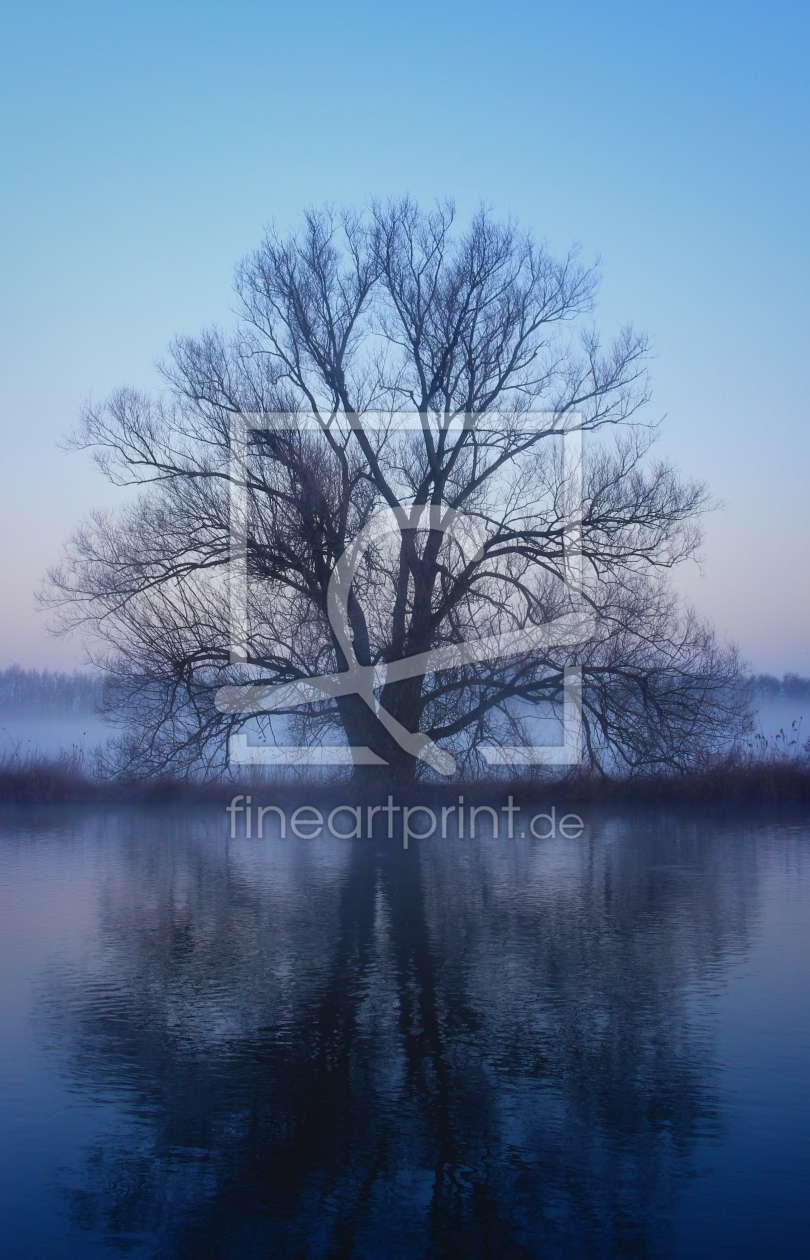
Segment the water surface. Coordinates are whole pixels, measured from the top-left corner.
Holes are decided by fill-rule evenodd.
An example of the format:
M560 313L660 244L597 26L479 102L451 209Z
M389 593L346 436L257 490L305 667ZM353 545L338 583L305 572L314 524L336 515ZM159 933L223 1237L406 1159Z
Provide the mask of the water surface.
M810 1241L810 829L804 820L582 809L587 826L580 840L430 839L403 848L392 841L230 839L223 811L175 809L6 814L0 834L0 1198L4 1256L317 1257L798 1257Z

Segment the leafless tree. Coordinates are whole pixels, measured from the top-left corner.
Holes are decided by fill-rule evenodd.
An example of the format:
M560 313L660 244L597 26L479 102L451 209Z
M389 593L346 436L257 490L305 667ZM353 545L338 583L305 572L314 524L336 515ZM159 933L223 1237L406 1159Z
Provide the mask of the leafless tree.
M61 625L90 630L96 659L117 679L116 696L129 725L125 751L130 768L198 770L222 766L229 736L244 729L273 686L289 685L289 704L274 703L296 743L334 742L333 730L407 778L430 766L475 772L482 747L525 742L529 711L562 700L565 667L582 668L584 741L590 763L607 770L683 766L732 735L744 718L737 656L671 594L666 572L696 550L707 490L648 457L655 427L641 423L638 410L647 400L646 339L627 327L605 348L588 321L598 278L573 252L559 260L529 235L481 210L462 231L448 203L426 213L406 199L357 212L311 211L287 239L272 232L236 272L241 318L230 336L216 330L175 341L162 371L167 388L157 399L127 389L86 410L78 437L114 482L142 486L139 496L117 514L95 513L71 541L49 587ZM234 568L231 509L237 480L244 519L246 625L235 653L227 599ZM315 693L314 703L301 704L300 681L352 669L376 670L373 695ZM571 531L571 473L563 457L561 433L584 432L587 450L575 546ZM587 636L544 636L571 613L570 563L580 554L581 600L591 619ZM504 649L492 660L451 649L498 636ZM344 571L339 618L330 602L340 584L340 559L359 537L349 581ZM400 662L417 655L427 664L410 677ZM389 530L371 528L387 511ZM235 433L245 437L236 462Z

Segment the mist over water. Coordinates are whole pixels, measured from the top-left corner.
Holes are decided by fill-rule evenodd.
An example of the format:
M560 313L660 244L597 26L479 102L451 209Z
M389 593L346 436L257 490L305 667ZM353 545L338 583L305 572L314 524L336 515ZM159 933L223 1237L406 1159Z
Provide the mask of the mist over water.
M42 754L53 756L76 749L89 751L102 745L117 732L97 713L43 714L17 713L0 713L0 755L18 751L23 755L32 754Z
M56 757L64 753L89 753L105 743L117 730L103 718L104 682L101 676L77 672L71 675L50 671L24 670L16 665L0 672L0 763L12 757Z
M810 1095L810 930L807 824L589 810L582 840L430 839L404 850L394 841L231 839L222 811L128 811L7 815L0 840L3 993L0 1116L0 1196L7 1256L137 1255L179 1257L360 1257L797 1256L810 1223L810 1170L806 1120Z
M97 754L110 752L110 743L122 734L124 727L105 712L105 680L101 675L27 670L15 666L0 672L0 766L66 757L85 773L97 774ZM746 741L756 755L797 755L810 738L810 680L787 674L782 681L763 674L751 679L753 728ZM524 702L512 707L525 724L525 739L536 744L560 744L563 740L562 709L552 704ZM298 737L288 724L288 719L264 715L248 719L243 729L249 745L296 743Z
M754 719L754 730L770 742L782 736L789 741L794 740L803 745L810 737L810 695L799 698L782 697L774 698L758 697Z

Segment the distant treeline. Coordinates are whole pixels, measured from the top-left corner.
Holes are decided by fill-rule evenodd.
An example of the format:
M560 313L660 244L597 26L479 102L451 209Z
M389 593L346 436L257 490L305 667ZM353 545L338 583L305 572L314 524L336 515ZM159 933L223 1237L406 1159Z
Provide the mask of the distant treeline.
M96 710L103 697L105 683L102 676L83 673L77 671L71 674L55 671L24 670L17 665L0 672L0 710L19 712L55 713L86 712Z
M786 673L781 680L774 676L766 674L759 674L751 677L750 684L753 693L759 697L794 699L801 699L810 697L810 678L802 677L794 673Z

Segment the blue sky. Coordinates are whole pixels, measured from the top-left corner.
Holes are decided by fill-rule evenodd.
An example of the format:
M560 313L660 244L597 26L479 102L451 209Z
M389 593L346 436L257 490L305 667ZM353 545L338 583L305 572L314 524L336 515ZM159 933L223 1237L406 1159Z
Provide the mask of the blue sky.
M810 671L810 515L807 510L810 420L806 381L810 335L808 213L808 68L810 9L797 3L561 4L355 3L42 3L2 8L0 79L3 191L0 206L0 414L4 456L0 464L0 524L4 539L0 664L73 664L81 647L50 642L30 592L87 508L116 500L84 456L60 452L57 438L74 424L81 401L124 383L147 387L155 382L154 365L172 334L230 321L232 265L258 242L268 221L288 226L308 202L361 203L372 195L453 196L464 213L483 199L563 249L577 239L587 258L600 253L604 277L599 322L606 330L627 319L651 332L655 347L653 416L666 416L660 449L688 473L704 476L727 506L708 520L702 576L693 565L678 581L760 669Z

